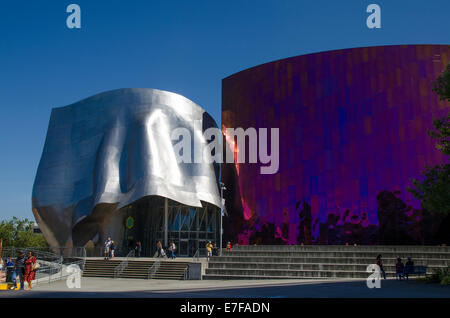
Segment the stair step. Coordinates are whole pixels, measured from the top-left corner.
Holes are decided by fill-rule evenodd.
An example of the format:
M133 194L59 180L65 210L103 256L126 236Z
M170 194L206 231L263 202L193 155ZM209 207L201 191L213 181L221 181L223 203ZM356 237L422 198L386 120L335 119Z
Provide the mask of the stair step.
M226 252L221 256L212 257L209 261L203 279L365 279L370 275L366 271L368 265L376 262L376 256L381 253L385 272L388 277L395 277L395 264L397 257L401 257L405 263L407 256L411 257L416 265L427 265L429 273L438 268L447 268L450 264L450 248L446 247L402 246L238 246L230 252Z
M86 260L85 269L82 276L89 277L114 277L114 271L116 267L120 265L122 261L102 260ZM188 265L188 262L181 262L161 261L157 272L154 276L155 278L166 279L183 279L185 270ZM120 278L144 279L148 279L148 270L156 261L128 261L128 263L121 273Z

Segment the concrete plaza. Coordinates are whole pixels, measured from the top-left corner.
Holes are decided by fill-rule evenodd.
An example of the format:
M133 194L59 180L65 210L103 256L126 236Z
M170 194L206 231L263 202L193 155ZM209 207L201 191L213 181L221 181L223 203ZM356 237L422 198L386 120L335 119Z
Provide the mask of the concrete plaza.
M37 286L31 291L0 291L0 297L15 297L64 298L132 297L183 298L283 298L410 298L450 298L450 286L442 286L438 284L429 284L412 280L408 281L382 280L380 289L368 289L365 280L236 280L210 280L188 281L157 280L117 279L89 278L81 278L81 289L69 289L64 280L47 284L43 283Z

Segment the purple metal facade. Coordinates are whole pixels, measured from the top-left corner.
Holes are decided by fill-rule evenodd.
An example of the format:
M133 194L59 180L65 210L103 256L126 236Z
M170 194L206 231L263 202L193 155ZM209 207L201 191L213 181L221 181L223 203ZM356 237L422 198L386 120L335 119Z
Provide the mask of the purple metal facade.
M442 163L446 160L434 146L432 139L426 133L435 118L443 116L449 111L449 103L441 101L431 89L431 84L450 61L450 45L404 45L347 49L317 53L289 58L257 66L232 75L223 80L222 103L222 128L280 128L280 164L278 174L260 175L260 164L223 164L223 179L227 187L224 194L229 216L224 218L225 239L242 244L368 244L399 243L383 241L380 237L380 223L403 222L399 231L404 231L408 237L404 243L424 243L420 205L407 190L411 178L418 178L425 167ZM399 208L401 221L395 221L395 217L392 206Z

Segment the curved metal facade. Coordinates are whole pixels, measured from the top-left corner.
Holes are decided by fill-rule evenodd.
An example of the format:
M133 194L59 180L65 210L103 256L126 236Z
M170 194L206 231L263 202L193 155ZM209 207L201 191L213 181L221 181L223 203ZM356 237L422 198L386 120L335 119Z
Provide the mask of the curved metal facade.
M202 207L202 201L220 207L220 197L217 184L218 167L208 163L177 163L171 135L174 128L187 128L190 132L194 143L205 143L202 132L209 127L216 127L216 123L201 107L184 97L174 93L152 89L120 89L99 94L65 107L55 108L52 111L44 148L33 188L32 203L33 213L48 242L53 246L81 246L98 235L102 238L110 232L111 225L106 224L122 208L144 197L151 196L165 197L191 207ZM123 222L119 219L113 222Z
M260 175L260 164L223 164L223 179L228 189L224 194L230 218L225 218L227 239L244 244L355 244L413 244L428 243L422 221L424 217L419 204L407 191L410 178L418 178L426 166L443 163L445 159L435 147L426 130L432 127L432 120L449 112L449 103L441 101L431 89L431 84L449 63L450 45L404 45L346 49L299 56L264 64L235 74L223 80L222 115L222 129L229 127L280 128L280 169L275 175Z

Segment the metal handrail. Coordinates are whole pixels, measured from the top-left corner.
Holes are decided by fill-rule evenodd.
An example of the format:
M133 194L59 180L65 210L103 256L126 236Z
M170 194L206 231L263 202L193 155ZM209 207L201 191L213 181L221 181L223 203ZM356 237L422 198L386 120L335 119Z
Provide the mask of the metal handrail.
M36 279L33 285L40 285L44 283L49 283L56 281L61 280L71 275L71 273L65 270L71 265L77 265L81 270L84 265L84 260L75 261L66 263L48 262L42 263L40 268L36 273Z
M114 278L118 278L122 273L124 269L128 266L128 259L135 256L135 251L133 248L127 255L123 261L114 269Z
M207 249L203 247L199 248L198 248L193 257L194 262L195 261L199 261L201 257L202 258L208 258L208 256Z
M33 285L39 285L45 283L49 283L60 280L71 274L63 272L69 265L77 265L82 270L84 269L86 260L86 251L84 247L68 248L55 248L60 254L45 249L33 247L4 247L2 251L2 257L10 257L15 258L20 250L26 252L32 251L41 267L36 272L35 280L33 281ZM63 249L69 249L71 252L69 256L64 257Z
M187 280L188 278L188 274L189 266L187 266L184 271L183 278L183 280Z
M83 246L83 256L82 256L83 258L82 267L83 265L82 270L84 270L86 262L87 254L86 255L86 250Z
M157 258L156 260L148 270L148 274L147 277L148 279L152 279L156 273L160 266L161 260L160 262L160 258Z
M193 257L193 260L197 260L198 262L199 258L199 249L197 249Z
M58 258L59 260L59 255L58 255L47 250L43 250L38 248L30 247L20 248L22 247L3 247L2 252L2 254L7 254L11 257L15 257L18 252L23 250L26 255L30 250L36 257L51 258ZM1 256L4 257L3 255Z

